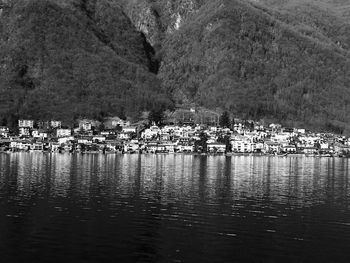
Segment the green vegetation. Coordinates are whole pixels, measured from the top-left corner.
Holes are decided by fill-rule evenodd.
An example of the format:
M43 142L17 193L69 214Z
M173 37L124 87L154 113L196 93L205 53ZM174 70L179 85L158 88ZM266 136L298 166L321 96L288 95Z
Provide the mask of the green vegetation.
M222 127L226 128L230 128L231 126L231 122L229 114L227 111L224 111L220 117L219 121L219 125Z
M281 122L289 126L302 125L311 128L322 128L326 131L350 132L350 27L350 5L347 0L264 0L254 1L232 0L55 0L18 0L12 1L12 7L3 10L0 19L0 122L13 125L18 118L48 119L53 118L71 122L80 117L101 119L106 116L137 117L141 111L151 111L151 116L156 122L161 121L158 113L177 105L193 105L217 112L224 112L245 119L261 119ZM191 113L180 114L183 121L197 119L207 123L205 114L195 116ZM175 31L174 24L180 16L181 28ZM217 120L215 113L210 119Z
M137 116L141 110L149 110L160 105L167 107L171 104L160 91L160 83L155 75L150 73L147 55L143 44L144 40L118 6L111 1L95 1L95 6L73 5L64 6L49 0L25 1L14 1L13 7L3 11L0 21L0 119L4 118L11 124L15 123L17 118L49 119L54 118L70 122L79 117L100 118L113 115Z
M164 57L159 76L165 89L179 102L186 98L208 108L219 107L241 117L257 119L266 118L286 122L306 124L310 127L325 127L326 123L337 121L344 124L349 122L350 80L350 60L347 51L337 46L301 34L292 26L281 21L266 9L254 6L246 2L235 0L219 1L209 1L177 32L169 36L164 45Z
M302 0L290 0L286 1L280 0L260 0L259 3L268 7L273 14L275 16L282 21L291 25L300 33L327 43L336 45L341 48L350 51L350 2L346 0L310 0L306 1Z

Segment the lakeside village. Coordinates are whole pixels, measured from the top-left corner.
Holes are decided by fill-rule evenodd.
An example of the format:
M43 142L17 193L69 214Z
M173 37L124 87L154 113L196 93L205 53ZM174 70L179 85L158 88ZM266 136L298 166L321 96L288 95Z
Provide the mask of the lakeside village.
M249 155L298 155L350 157L350 138L328 133L315 133L309 132L304 129L287 128L277 124L262 125L257 122L236 120L228 129L218 125L203 125L191 123L185 123L181 125L149 125L137 123L133 124L117 117L110 117L101 122L93 120L82 119L77 122L77 127L63 127L61 121L53 121L38 122L22 119L18 121L18 129L11 131L8 127L0 126L0 152L30 151L84 153L181 153L204 154Z

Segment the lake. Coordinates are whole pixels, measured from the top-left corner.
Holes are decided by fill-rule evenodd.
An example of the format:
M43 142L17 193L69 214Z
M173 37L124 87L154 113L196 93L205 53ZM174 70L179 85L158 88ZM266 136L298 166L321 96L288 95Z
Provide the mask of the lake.
M165 155L131 155L16 153L0 154L0 253L2 262L219 262L350 262L350 209L349 160L340 158L223 156Z

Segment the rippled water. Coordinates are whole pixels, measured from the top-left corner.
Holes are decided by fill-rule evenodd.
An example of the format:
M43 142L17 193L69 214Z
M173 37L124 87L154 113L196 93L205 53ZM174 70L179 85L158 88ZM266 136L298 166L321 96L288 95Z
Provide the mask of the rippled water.
M81 155L29 153L0 154L0 250L1 262L228 262L350 262L350 220L349 159L298 157L240 157L173 155Z

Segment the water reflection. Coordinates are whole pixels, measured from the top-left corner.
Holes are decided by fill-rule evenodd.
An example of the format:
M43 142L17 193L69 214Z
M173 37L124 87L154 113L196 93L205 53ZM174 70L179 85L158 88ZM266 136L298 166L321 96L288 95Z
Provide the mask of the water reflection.
M34 260L39 261L109 262L118 260L124 262L224 262L228 261L247 262L283 261L300 262L326 261L331 262L349 262L350 256L347 245L350 240L349 185L349 163L347 159L325 158L241 157L176 155L82 155L27 153L0 154L0 250L5 251L2 258L10 262Z

